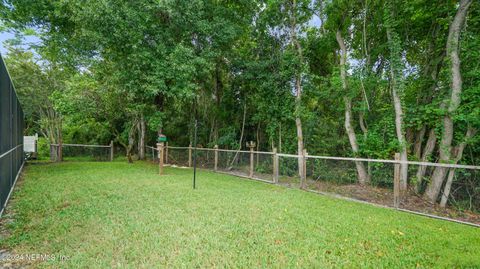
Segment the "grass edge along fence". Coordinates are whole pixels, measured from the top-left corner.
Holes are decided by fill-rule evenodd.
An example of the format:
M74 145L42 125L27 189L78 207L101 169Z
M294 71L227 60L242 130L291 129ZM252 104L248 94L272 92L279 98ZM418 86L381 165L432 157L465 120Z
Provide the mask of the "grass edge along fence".
M435 204L424 204L422 208L412 208L410 204L420 201L417 196L411 203L407 192L412 190L400 190L400 165L406 164L413 168L425 167L429 169L440 167L455 171L461 169L480 174L480 166L455 164L408 161L401 161L397 153L394 160L342 157L323 156L309 155L306 151L301 155L278 153L275 149L271 152L248 150L235 150L219 149L217 145L213 148L197 148L197 167L260 181L273 184L277 184L302 189L306 191L369 204L376 206L391 208L401 211L480 227L480 215L474 220L464 219L454 216L437 214L437 210L442 210ZM390 166L393 185L385 197L390 201L386 203L353 197L335 191L324 191L313 188L307 183L311 182L308 167L312 161L328 161L348 163L352 166L359 162L384 166ZM159 173L163 174L163 165L174 165L188 167L192 167L194 147L190 146L186 147L169 146L160 142L156 147L147 147L150 151L152 160L159 162ZM287 161L296 165L298 175L296 184L285 184L285 176L281 166ZM221 165L221 156L226 153L235 158L241 159L243 170L236 170ZM259 155L268 160L269 166L267 172L257 173L256 168L258 164ZM422 210L429 206L433 209ZM298 169L298 165L302 165L302 169ZM300 175L301 171L305 171L304 175ZM361 187L357 184L353 185Z
M0 54L0 144L0 217L1 217L8 202L24 164L23 141L24 119L22 107L17 97L12 80L3 59Z

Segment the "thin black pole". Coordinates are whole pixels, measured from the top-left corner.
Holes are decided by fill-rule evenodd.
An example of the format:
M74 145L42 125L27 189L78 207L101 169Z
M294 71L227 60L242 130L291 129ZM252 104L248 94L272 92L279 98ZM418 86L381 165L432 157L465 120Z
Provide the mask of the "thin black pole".
M196 152L197 148L197 119L195 119L194 136L194 150L193 155L194 153L193 160L194 171L193 180L193 189L196 189L196 162L197 156Z
M193 139L193 189L197 188L196 187L197 173L197 129L198 125L197 114L197 100L196 96L194 102L194 106L195 124L195 131Z

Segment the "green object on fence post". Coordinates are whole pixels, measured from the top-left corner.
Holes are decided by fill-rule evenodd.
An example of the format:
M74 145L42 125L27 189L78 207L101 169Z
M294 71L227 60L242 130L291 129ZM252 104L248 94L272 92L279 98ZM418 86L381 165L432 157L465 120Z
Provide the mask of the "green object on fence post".
M157 142L161 143L163 142L167 142L167 137L165 135L161 134L160 134L157 139Z

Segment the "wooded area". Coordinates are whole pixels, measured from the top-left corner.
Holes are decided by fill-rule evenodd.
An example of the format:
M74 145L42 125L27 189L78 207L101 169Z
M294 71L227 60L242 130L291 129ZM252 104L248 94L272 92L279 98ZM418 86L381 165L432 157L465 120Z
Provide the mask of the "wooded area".
M129 161L145 158L145 145L154 145L158 134L163 133L170 139L170 145L186 146L193 143L194 120L198 119L199 145L205 147L219 146L228 149L246 149L245 141L256 141L256 149L301 155L306 148L311 155L341 156L392 159L397 152L402 160L448 163L480 164L480 140L477 131L480 127L480 2L471 0L449 1L347 0L269 0L265 1L169 0L160 1L74 0L3 0L0 12L4 28L16 32L18 37L7 42L8 52L6 60L26 115L26 133L41 133L49 144L78 143L107 145L111 141L122 146ZM432 202L446 205L452 184L467 179L455 176L455 169L440 167L431 170L421 166L413 171L404 163L400 170L402 191L411 188ZM355 162L358 184L379 184L371 179L371 169L361 162ZM469 177L468 193L477 211L480 207L480 179ZM42 42L26 49L23 36L35 33ZM299 176L305 173L299 159Z

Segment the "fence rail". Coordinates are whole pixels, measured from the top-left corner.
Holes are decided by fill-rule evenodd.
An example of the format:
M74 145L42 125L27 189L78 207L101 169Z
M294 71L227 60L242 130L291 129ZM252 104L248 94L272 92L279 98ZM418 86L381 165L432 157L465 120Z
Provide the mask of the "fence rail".
M15 91L12 81L2 57L0 57L0 218L3 213L19 175L23 167L24 162L23 145L23 138L24 120L22 108Z
M75 160L79 160L82 159L98 161L113 161L114 157L114 146L112 140L109 145L80 144L62 143L50 144L50 159L57 162L62 161L66 158L71 158Z
M332 195L398 209L402 211L443 218L455 219L459 222L473 223L480 228L480 166L456 164L409 161L401 161L398 156L393 160L309 155L305 150L304 155L289 154L273 152L220 149L217 146L213 148L196 148L197 156L197 167L240 176L271 183L292 187L323 194L327 193ZM438 198L448 200L448 206L444 207L429 201L420 194L416 188L420 183L415 178L419 170L423 171L426 177L430 176L436 167L448 168L453 176L446 181ZM153 151L152 159L159 161L161 156L165 164L192 167L194 146L182 147L163 145L158 147L148 147ZM359 184L356 163L364 163L368 171L370 181L366 184ZM408 164L409 185L408 189L400 189L400 168L401 164ZM424 189L426 180L422 182ZM446 184L451 184L447 189Z
M112 146L110 145L100 145L84 144L62 144L60 145L65 146L82 147L96 147L105 148L109 148ZM54 146L58 146L61 144L50 144Z

